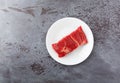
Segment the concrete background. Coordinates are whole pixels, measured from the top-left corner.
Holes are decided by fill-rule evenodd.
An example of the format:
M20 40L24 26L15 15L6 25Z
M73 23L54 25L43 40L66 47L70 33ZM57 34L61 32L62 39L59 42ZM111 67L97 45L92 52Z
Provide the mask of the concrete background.
M0 0L0 83L120 83L120 0ZM75 66L65 66L58 63L53 60L49 55L46 49L45 43L45 39L47 31L52 23L61 18L65 17L70 16L79 18L86 22L92 30L95 38L95 45L93 50L90 56L87 60L82 63Z

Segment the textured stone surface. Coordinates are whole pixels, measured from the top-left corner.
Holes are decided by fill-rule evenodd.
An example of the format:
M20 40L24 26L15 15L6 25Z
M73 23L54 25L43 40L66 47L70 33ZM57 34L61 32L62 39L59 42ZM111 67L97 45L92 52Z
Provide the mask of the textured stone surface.
M120 0L0 0L0 83L120 83ZM82 63L75 66L65 66L58 63L53 60L49 55L46 49L45 43L45 39L47 31L52 23L61 18L65 17L70 16L79 18L86 22L91 28L93 32L95 39L95 45L93 50L90 56L87 60Z

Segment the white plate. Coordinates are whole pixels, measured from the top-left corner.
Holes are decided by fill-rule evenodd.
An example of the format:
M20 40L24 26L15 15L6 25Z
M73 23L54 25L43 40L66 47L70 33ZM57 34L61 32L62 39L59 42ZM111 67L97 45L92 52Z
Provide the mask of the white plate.
M75 65L84 61L90 54L93 48L94 42L94 40L92 32L88 25L81 20L76 18L70 17L65 17L67 18L63 18L57 21L53 24L52 24L47 33L46 40L46 46L49 53L52 58L56 61L62 64L67 65ZM82 26L82 28L84 32L85 33L88 40L88 43L85 45L81 47L80 46L76 49L70 53L65 56L61 58L59 58L57 53L56 53L52 47L52 44L58 42L60 39L69 34L78 28L80 26Z

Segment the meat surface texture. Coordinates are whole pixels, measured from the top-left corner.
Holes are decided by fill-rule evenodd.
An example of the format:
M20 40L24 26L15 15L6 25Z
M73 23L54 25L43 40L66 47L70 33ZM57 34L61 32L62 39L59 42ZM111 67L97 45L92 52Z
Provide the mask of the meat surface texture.
M58 56L58 57L62 57L66 55L74 50L79 46L80 46L84 45L88 43L86 36L83 30L82 29L81 25L80 27L79 27L74 31L60 40L56 43L52 44L53 49L57 52Z

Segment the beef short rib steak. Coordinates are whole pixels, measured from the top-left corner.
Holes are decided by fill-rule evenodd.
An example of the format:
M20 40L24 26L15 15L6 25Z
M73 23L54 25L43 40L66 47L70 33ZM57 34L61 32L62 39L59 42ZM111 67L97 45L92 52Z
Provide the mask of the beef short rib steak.
M86 36L83 30L82 29L81 25L80 27L79 27L74 31L60 40L56 43L53 43L52 46L53 48L57 53L59 57L62 57L66 55L74 50L79 46L80 46L84 45L88 43Z

